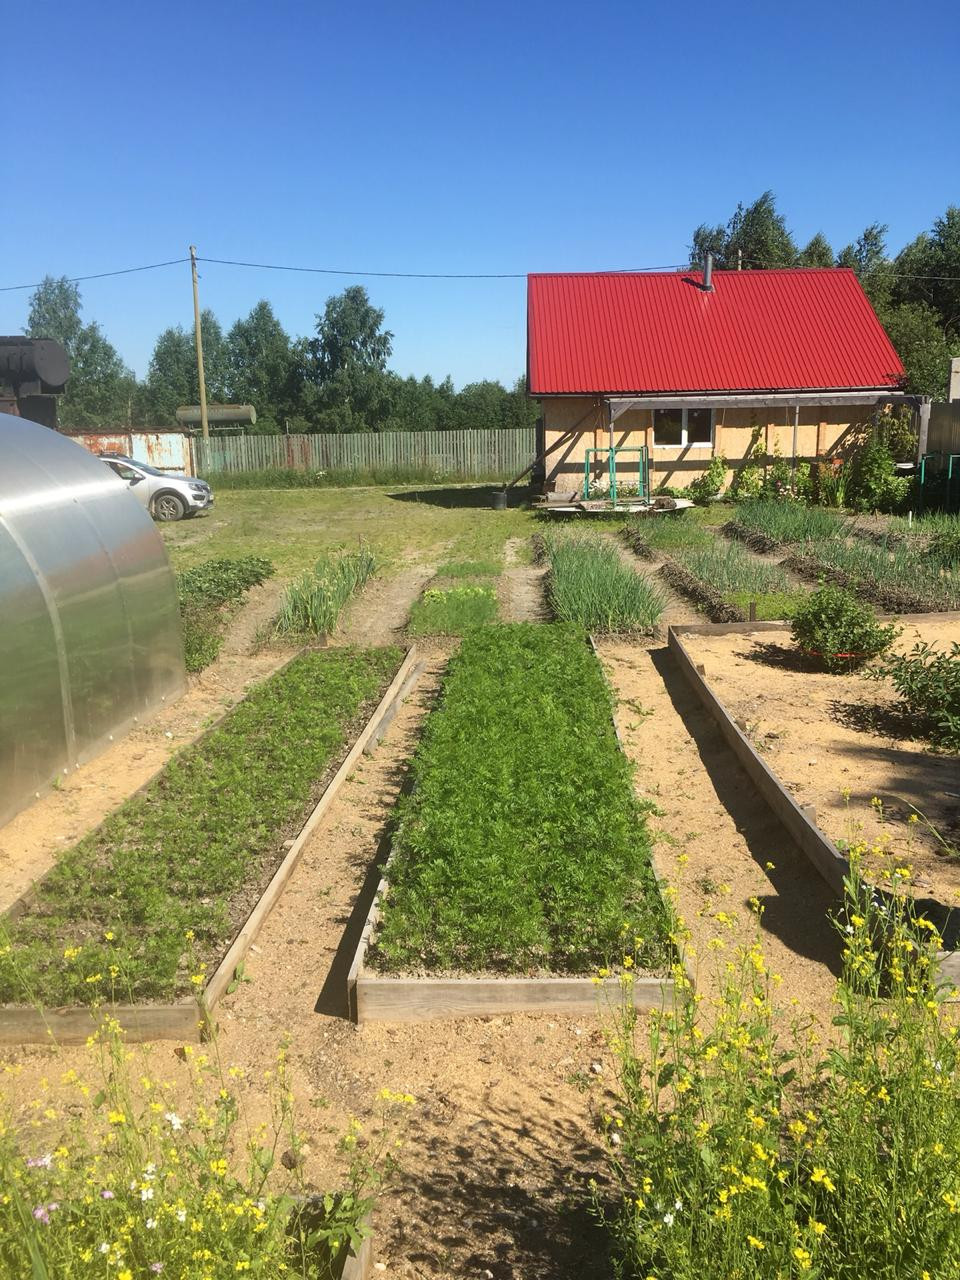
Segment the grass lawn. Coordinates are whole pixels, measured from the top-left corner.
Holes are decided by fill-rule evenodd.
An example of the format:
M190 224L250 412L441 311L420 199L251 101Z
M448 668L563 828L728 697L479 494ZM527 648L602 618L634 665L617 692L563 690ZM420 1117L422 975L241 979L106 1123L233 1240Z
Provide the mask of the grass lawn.
M297 576L324 554L340 548L355 549L362 541L388 574L411 556L421 560L500 562L507 538L528 536L536 526L533 513L519 508L500 512L490 509L490 487L438 488L383 486L352 489L218 491L213 513L192 520L160 526L175 568L182 569L214 557L261 556L271 560L282 578Z

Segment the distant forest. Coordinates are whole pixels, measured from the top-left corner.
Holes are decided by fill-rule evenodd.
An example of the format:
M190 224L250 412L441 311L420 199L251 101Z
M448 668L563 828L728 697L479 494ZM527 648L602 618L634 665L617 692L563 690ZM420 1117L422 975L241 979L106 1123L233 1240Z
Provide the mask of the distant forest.
M202 312L207 400L255 405L258 432L354 432L518 427L532 425L538 412L522 378L509 390L496 381L478 381L455 391L451 379L404 378L387 369L394 334L384 328L385 313L372 304L363 286L352 286L328 299L311 336L293 338L285 332L268 301L262 300L226 332L211 311ZM695 227L690 248L691 264L699 264L709 250L718 268L751 270L791 267L849 267L855 271L904 363L907 391L945 399L950 357L960 354L960 208L953 206L893 257L887 250L885 224L871 223L855 241L836 251L819 232L802 248L794 240L771 191L748 205L740 204L725 225ZM47 277L32 294L27 331L31 336L56 338L67 348L73 373L61 403L61 423L72 427L173 426L177 406L199 402L193 331L179 326L166 329L157 338L146 377L138 381L95 321L82 321L80 289L65 278Z
M253 404L258 414L254 433L481 429L531 426L539 414L536 404L527 397L525 377L508 390L496 381L479 381L455 390L451 379L403 377L387 369L394 334L384 329L384 312L372 306L364 287L354 286L328 299L311 338L290 338L264 299L225 333L214 313L205 310L201 317L207 402ZM166 329L158 336L144 381L133 376L96 321L82 322L80 290L68 280L47 277L32 295L27 330L29 336L57 338L69 352L72 373L60 403L60 423L65 427L176 426L176 407L199 402L194 332L178 326Z

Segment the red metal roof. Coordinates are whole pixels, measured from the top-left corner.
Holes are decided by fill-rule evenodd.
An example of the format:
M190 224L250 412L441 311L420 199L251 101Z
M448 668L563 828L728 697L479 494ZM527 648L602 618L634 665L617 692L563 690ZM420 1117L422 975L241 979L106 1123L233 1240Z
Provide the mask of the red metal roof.
M798 269L786 270L714 271L712 293L701 289L702 273L531 274L528 278L528 384L531 395L602 393L675 393L876 389L897 386L904 368L853 272L848 269Z

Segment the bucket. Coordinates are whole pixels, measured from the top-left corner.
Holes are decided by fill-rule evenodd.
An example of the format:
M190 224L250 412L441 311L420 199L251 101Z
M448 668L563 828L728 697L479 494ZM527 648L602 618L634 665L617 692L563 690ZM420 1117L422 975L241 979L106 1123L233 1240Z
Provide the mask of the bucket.
M494 490L491 496L491 505L493 510L506 510L507 506L507 494L505 490L499 491Z

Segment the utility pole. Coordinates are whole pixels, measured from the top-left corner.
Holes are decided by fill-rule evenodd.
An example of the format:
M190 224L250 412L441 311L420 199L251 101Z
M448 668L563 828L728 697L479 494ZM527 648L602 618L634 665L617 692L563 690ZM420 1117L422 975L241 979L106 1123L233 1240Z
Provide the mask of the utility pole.
M199 302L196 245L189 248L191 263L195 325L195 335L197 362L202 436L204 440L209 440L209 426L208 422L200 313Z
M740 271L742 270L742 249L738 248L737 253L737 270Z

